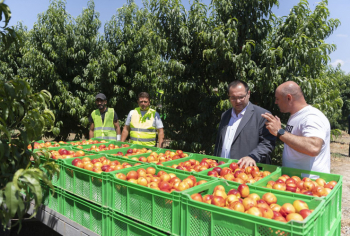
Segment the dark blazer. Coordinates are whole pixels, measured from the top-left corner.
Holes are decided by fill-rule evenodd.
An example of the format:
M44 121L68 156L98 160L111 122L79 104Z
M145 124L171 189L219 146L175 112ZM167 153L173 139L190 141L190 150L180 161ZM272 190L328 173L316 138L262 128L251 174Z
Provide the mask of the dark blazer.
M249 103L235 134L232 145L230 153L230 159L240 159L245 156L249 156L259 163L271 164L271 159L270 155L274 149L276 137L271 134L266 128L265 123L266 119L260 116L268 111L258 106ZM231 114L233 107L222 114L216 141L214 153L215 156L221 156L222 147L226 133L227 128L231 117Z

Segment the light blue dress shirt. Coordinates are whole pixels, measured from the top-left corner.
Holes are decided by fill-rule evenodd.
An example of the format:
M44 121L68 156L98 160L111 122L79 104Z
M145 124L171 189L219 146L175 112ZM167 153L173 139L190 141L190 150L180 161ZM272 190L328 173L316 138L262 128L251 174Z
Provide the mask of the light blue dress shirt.
M223 144L221 153L221 157L226 158L230 158L230 152L233 141L238 127L243 117L247 107L250 104L248 103L246 107L237 115L236 114L234 111L234 109L232 109L230 121L229 121L225 136Z

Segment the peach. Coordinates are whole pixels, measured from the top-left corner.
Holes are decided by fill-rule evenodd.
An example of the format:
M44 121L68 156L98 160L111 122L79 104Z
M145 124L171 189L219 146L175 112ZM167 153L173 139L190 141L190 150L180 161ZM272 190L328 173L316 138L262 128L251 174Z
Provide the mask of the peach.
M245 198L246 197L250 194L249 187L249 186L245 184L241 184L241 186L240 184L237 190L239 191L239 192L241 196L241 197Z
M202 199L204 200L202 201L209 204L213 203L212 202L213 195L207 194L208 195L204 195Z
M260 216L261 218L262 214L261 211L256 207L251 207L250 209L246 211L246 213L257 216Z
M301 200L295 200L293 203L293 205L297 213L298 213L302 210L305 209L309 209L309 208L306 202L305 202Z
M245 212L245 209L243 204L238 201L234 201L236 202L231 203L229 206L230 209L241 212Z
M273 204L277 202L277 200L276 196L272 193L265 193L262 197L263 200L269 205Z
M224 207L225 205L225 199L223 197L219 196L213 196L212 200L212 204L220 207Z
M220 196L224 198L226 201L227 195L225 191L225 190L217 190L213 192L213 196Z
M301 221L305 220L304 219L300 214L296 213L291 213L287 215L286 218L286 219L288 222L292 220Z
M255 193L252 193L250 194L246 197L251 198L252 198L256 201L260 200L260 196L259 195Z
M247 210L248 210L253 207L256 207L257 203L256 202L253 198L244 198L243 201L243 205L246 211Z
M295 213L296 211L294 206L290 203L285 203L281 206L280 213L283 215L281 216L288 217L286 216L292 213Z
M308 217L312 212L311 210L307 209L302 209L299 213L303 218L304 219Z
M193 194L192 193L191 197L193 200L203 202L203 198L202 198L201 194L197 193Z
M325 187L323 186L327 183L326 182L324 179L320 178L318 178L318 180L317 178L315 182L320 186Z
M258 208L261 212L262 213L262 217L266 218L271 219L275 216L274 215L273 211L269 208L260 208L262 207Z
M287 223L287 220L282 216L278 216L273 218L274 220L282 222Z
M281 208L281 206L277 204L271 204L270 207L273 211L279 212Z
M228 206L232 204L234 202L238 201L238 197L235 195L231 194L227 196L226 201L226 206Z

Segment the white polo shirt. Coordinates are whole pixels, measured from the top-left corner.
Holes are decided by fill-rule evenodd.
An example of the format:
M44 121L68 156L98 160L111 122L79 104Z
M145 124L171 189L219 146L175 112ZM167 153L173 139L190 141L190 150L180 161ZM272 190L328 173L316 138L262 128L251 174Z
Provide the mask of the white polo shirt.
M223 144L221 153L221 157L226 158L230 158L230 152L233 141L238 127L245 113L246 109L249 104L249 102L246 107L237 115L236 114L234 111L234 109L232 109L230 121L229 121L225 136Z

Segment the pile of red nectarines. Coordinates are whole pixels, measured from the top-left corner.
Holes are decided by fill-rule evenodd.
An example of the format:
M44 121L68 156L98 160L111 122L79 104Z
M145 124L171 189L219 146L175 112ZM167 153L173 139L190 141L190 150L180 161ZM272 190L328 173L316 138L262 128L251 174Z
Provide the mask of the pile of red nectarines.
M114 144L109 144L107 147L105 144L101 144L99 145L93 145L89 148L84 149L84 150L91 151L100 152L98 151L103 151L117 149L122 147L126 147L130 146L128 144L124 144L120 147L119 146ZM79 145L77 146L75 147L83 150L83 146ZM126 145L128 146L125 146Z
M277 197L272 193L264 193L261 198L257 193L250 193L249 186L245 184L241 184L237 189L231 189L226 193L224 186L220 185L215 186L212 194L207 194L203 196L199 193L192 194L191 197L193 200L206 203L249 214L283 222L287 222L293 220L303 221L314 210L309 210L309 207L307 203L301 200L296 200L292 203L285 203L282 205L277 204Z
M71 142L70 144L74 146L83 145L96 144L100 143L104 143L108 142L105 140L93 140L89 139L91 140L86 140Z
M48 142L42 143L34 142L34 149L45 148L56 147L60 147L60 144L66 144L62 141L58 142L60 143L54 142L55 143ZM32 145L31 144L27 146L28 149L32 149Z
M120 151L114 154L112 154L110 155L117 156L121 156L125 158L129 158L127 157L137 155L139 154L150 153L153 151L151 149L143 148L139 149L135 148L131 148L127 150L125 154L124 153ZM137 158L133 160L138 160L138 158Z
M142 156L137 159L139 161L151 163L158 164L158 165L164 162L165 162L182 158L188 157L188 154L183 152L182 150L178 150L175 152L168 150L167 150L163 153L161 153L151 152L149 156L147 157ZM131 158L136 160L136 156L135 158ZM125 155L124 157L126 157Z
M327 196L335 186L338 183L335 181L330 181L328 184L323 178L319 178L314 181L309 178L305 177L301 180L298 176L293 176L291 177L287 175L282 175L275 181L269 181L265 187L283 191L287 191L309 195L318 197Z
M219 163L215 160L207 158L204 158L200 161L193 159L188 160L180 163L176 165L177 164L175 164L171 166L166 166L171 168L178 169L188 171L193 171L198 172L206 170L210 168L215 167L226 163L222 161L219 162Z
M112 161L111 161L104 156L99 158L93 159L89 159L91 158L85 157L81 159L77 158L72 161L72 165L73 165L80 168L98 173L105 172L110 172L116 170L124 169L125 168L132 167L132 165L126 162L122 163L121 164L118 160ZM142 163L136 163L134 166L140 165Z
M241 183L254 183L263 178L271 174L269 171L260 171L258 167L256 166L249 166L245 168L239 168L239 166L237 163L233 162L227 167L222 168L218 166L219 167L214 167L213 170L212 170L208 172L208 176L216 177L236 182Z
M78 157L83 156L90 155L92 154L86 154L84 151L80 150L68 150L64 148L62 148L57 151L53 150L49 150L49 151L51 155L50 157L53 159L65 159L74 157ZM39 155L42 155L40 154L42 153L38 152Z
M122 180L126 180L133 183L154 189L170 193L170 192L175 191L182 191L190 188L207 182L206 180L201 180L197 182L196 177L191 175L186 178L182 180L173 173L168 173L162 170L160 170L156 175L156 169L153 167L149 167L145 169L141 168L135 171L134 170L127 173L126 175L122 173L117 173L115 177Z

